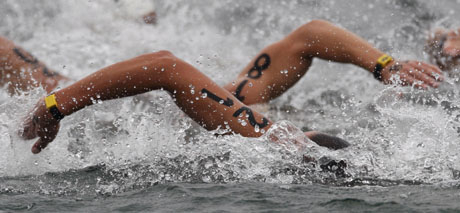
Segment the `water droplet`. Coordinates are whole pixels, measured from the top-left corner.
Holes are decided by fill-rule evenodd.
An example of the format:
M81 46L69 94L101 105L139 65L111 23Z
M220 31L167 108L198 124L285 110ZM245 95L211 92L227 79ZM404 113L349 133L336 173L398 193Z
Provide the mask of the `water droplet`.
M163 68L161 68L161 72L164 72L166 70Z
M258 125L255 125L254 130L255 132L259 132L260 130Z
M147 70L147 67L145 66L141 67L145 70Z
M219 103L220 104L224 104L224 100L220 100Z
M205 98L207 98L207 93L202 93L201 97L204 99Z
M251 81L248 85L249 87L253 87L253 83Z

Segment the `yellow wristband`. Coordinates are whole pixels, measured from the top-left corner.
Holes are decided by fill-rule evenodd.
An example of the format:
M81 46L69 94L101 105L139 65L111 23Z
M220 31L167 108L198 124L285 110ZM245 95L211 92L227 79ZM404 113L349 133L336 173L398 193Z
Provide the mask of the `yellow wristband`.
M382 81L382 71L393 59L392 57L386 54L385 54L381 56L377 59L377 62L375 66L373 74L376 79Z
M377 59L377 63L381 65L382 67L383 68L394 59L390 56L386 54L385 54L381 56Z
M46 107L49 111L52 116L57 120L60 120L65 117L64 116L59 110L57 106L57 102L56 99L55 94L52 94L46 97L45 98L45 103Z
M55 94L54 94L47 96L45 99L46 108L49 109L54 106L55 107L57 107L57 103L56 101Z

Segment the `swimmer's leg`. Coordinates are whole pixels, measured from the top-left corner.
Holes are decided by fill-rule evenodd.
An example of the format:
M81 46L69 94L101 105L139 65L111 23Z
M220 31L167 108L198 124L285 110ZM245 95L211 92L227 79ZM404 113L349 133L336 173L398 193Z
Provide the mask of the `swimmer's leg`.
M191 65L177 58L166 50L154 53L146 54L106 67L71 85L55 92L56 100L60 113L67 116L87 106L92 105L95 101L115 99L161 89L168 91L178 106L189 116L208 130L213 130L219 128L226 129L246 137L259 137L271 126L271 122L260 114L252 110L239 101L229 92L219 86ZM46 108L43 99L38 104L30 118L26 121L23 136L28 139L36 137L41 137L33 147L32 152L37 153L56 137L59 127L59 122L53 118Z
M10 94L14 94L21 91L26 91L41 86L48 92L52 91L57 86L59 81L65 81L69 79L49 69L41 62L32 55L24 50L20 47L15 45L12 41L0 36L0 86L5 86L6 84Z

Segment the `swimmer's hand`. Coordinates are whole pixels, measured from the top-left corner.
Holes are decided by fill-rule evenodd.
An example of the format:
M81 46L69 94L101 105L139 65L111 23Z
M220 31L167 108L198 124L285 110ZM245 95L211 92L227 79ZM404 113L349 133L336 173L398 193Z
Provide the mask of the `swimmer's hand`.
M445 41L443 46L442 47L442 51L443 55L449 56L452 57L459 57L460 55L460 29L455 29L457 30L450 30L447 32L443 32L443 35L444 33L446 37L446 41Z
M308 131L310 132L305 132L305 135L311 140L320 146L326 147L330 149L334 149L335 150L345 148L351 145L346 141L340 138L333 136L328 135L320 132L314 131Z
M37 104L31 113L25 118L23 125L23 131L19 133L24 139L29 140L34 138L39 137L39 138L32 147L32 153L37 154L56 138L56 136L59 130L59 121L53 118L53 117L46 108L43 97Z
M444 80L443 74L439 68L433 65L418 61L393 61L382 70L382 80L385 84L389 84L394 83L393 81L394 77L399 77L400 82L396 82L404 86L408 85L412 85L420 89L427 89L431 87L437 88L439 86L440 82Z

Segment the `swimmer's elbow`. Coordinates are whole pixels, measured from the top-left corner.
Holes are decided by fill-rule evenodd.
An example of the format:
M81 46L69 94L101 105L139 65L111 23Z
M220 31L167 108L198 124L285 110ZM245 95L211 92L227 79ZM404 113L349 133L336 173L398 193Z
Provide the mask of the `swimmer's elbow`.
M147 61L154 62L164 59L171 59L176 58L170 51L166 50L160 50L160 51L144 54L140 56L143 59Z
M325 20L317 19L316 19L307 23L302 26L301 27L302 31L307 33L311 33L322 29L329 26L333 26L333 24Z

